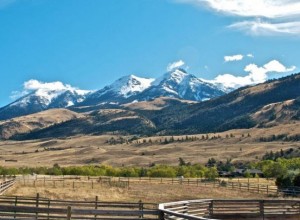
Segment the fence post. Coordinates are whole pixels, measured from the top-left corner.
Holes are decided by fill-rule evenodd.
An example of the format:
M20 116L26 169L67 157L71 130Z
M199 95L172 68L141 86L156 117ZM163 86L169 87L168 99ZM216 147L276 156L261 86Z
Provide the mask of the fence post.
M269 185L267 185L267 196L269 193Z
M71 220L71 206L68 206L67 209L67 220Z
M260 215L263 219L264 220L264 200L260 200L259 203L260 211Z
M92 186L92 190L94 187L93 180L91 182Z
M36 198L36 208L40 207L39 206L39 197L40 197L39 193L37 193ZM36 212L36 219L38 219L38 212Z
M139 217L141 219L143 219L144 215L143 217L143 205L142 200L139 200L139 210L141 213Z
M18 198L16 195L15 200L15 206L17 206L17 202ZM14 214L15 212L14 219L16 219L16 211L15 210Z
M98 205L98 196L96 196L95 199L95 208L97 211ZM95 220L97 219L97 215L95 215Z
M209 217L212 217L213 215L213 202L215 201L211 200L211 203L209 205L209 211L208 209L209 213Z
M164 216L164 212L159 210L158 217L159 220L164 220L165 219Z
M47 218L48 216L47 220L49 220L50 216L49 217L50 213L49 211L50 207L50 199L48 199L48 207Z

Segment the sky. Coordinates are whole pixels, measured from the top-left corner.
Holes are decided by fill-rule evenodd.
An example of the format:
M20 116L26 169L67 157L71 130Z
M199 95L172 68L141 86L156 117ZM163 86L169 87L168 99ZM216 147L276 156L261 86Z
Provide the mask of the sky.
M125 75L133 74L143 77L155 78L174 68L181 67L200 78L234 87L262 82L268 79L280 77L299 72L300 63L300 2L295 0L191 0L30 0L0 0L0 107L9 103L26 92L42 87L68 87L86 90L97 90Z

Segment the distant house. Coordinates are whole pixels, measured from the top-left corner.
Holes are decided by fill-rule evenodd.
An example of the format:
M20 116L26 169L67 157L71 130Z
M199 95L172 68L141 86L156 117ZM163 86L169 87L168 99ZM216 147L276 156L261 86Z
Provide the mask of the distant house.
M258 169L236 169L233 171L218 171L219 176L222 177L230 178L235 177L244 177L246 174L247 173L251 175L253 177L257 176L260 177L264 177L264 175L262 171Z
M234 176L233 172L225 171L220 171L218 172L220 177L225 177L229 178L234 177Z
M244 176L244 170L246 169L236 169L232 172L235 177L242 176Z
M264 176L264 175L262 171L257 169L247 169L243 172L246 173L248 173L253 176L265 177Z

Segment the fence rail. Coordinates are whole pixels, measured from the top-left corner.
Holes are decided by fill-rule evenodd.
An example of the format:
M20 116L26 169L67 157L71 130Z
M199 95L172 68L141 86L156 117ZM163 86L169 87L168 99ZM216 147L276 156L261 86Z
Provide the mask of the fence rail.
M97 196L95 200L83 201L61 200L52 200L40 197L38 193L36 197L0 196L0 219L30 219L41 220L68 219L66 220L75 219L91 219L95 220L100 219L133 219L131 220L140 219L144 219L151 220L158 219L159 213L156 204L150 203L144 203L141 201L135 203L109 202L100 202Z
M0 183L0 195L1 195L7 190L15 184L15 178L9 180L7 180Z
M79 188L80 182L83 184L90 184L92 188L98 183L103 184L107 184L111 186L124 187L122 188L128 187L133 183L140 183L163 184L168 184L173 185L177 184L184 185L196 186L209 187L226 187L227 189L234 190L244 191L252 193L256 193L268 195L281 196L300 196L300 188L279 189L275 184L271 184L269 181L265 181L262 183L256 183L251 179L247 178L241 179L228 179L220 178L213 181L207 181L206 179L196 178L164 178L142 177L109 177L105 176L95 177L71 176L35 176L37 177L25 178L27 177L18 178L24 185L33 184L31 185L40 184L47 185L51 184L55 187L56 185L61 184L64 188L64 181L73 181L73 188L76 188L76 183Z
M296 201L297 200L217 200L207 199L205 200L198 200L184 201L169 203L160 204L159 209L163 214L163 219L186 219L190 220L203 219L232 219L259 218L266 219L270 218L277 219L300 219L300 200Z

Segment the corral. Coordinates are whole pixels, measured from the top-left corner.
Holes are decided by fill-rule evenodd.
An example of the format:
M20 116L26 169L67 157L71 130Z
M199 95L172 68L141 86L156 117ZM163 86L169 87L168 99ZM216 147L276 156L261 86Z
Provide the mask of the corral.
M267 195L262 186L260 186L261 192L265 194L259 194L255 191L248 190L248 187L240 187L244 184L255 184L244 180L233 181L228 187L224 187L220 184L216 182L207 183L204 181L194 179L136 178L86 177L65 177L36 176L29 178L23 177L19 177L15 184L5 195L0 197L0 219L69 219L160 219L273 219L300 219L300 200L294 199L285 200L281 198L268 199L266 196L272 196L272 191ZM39 193L35 196L11 195L16 187L24 190L41 188L45 191L49 189L71 191L81 193L81 188L88 188L98 191L104 187L106 191L110 187L119 188L131 192L136 191L138 185L146 185L146 189L150 189L151 183L155 191L158 186L168 188L173 188L175 194L181 192L177 189L183 188L185 190L197 189L199 194L202 190L219 190L224 192L231 191L231 196L235 198L234 192L238 191L241 195L241 198L234 199L193 199L201 195L177 197L170 197L169 201L183 200L181 202L171 202L163 203L159 202L125 201L103 201L103 199L97 196L93 198L83 199L57 199L47 197ZM254 194L253 199L242 199L243 196L251 195ZM13 185L15 181L10 179L6 184ZM261 181L263 184L270 183L267 181ZM181 200L185 197L192 199ZM3 184L3 188L9 189ZM276 192L273 196L278 196ZM255 199L257 196L262 198Z

